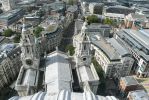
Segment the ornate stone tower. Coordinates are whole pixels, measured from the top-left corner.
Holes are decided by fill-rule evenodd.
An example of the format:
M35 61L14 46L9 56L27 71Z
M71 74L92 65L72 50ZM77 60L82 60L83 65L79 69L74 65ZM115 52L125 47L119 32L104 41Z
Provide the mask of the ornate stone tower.
M90 66L91 62L91 56L90 45L90 41L88 35L87 37L87 32L84 31L87 29L87 22L84 22L81 32L81 34L79 36L78 44L76 48L76 62L78 66Z
M35 39L33 35L32 33L31 35L31 30L30 32L27 28L26 30L25 24L23 24L22 33L22 37L20 43L22 51L21 58L23 65L25 68L29 68L38 69L40 57L39 54L35 41Z

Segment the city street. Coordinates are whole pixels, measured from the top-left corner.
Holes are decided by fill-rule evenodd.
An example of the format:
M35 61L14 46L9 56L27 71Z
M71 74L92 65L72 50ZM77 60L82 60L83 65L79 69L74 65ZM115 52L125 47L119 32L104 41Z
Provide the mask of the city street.
M67 45L72 44L73 41L72 38L74 34L74 23L76 22L72 22L68 27L65 31L64 29L63 37L61 43L59 47L60 50L65 52L65 49Z

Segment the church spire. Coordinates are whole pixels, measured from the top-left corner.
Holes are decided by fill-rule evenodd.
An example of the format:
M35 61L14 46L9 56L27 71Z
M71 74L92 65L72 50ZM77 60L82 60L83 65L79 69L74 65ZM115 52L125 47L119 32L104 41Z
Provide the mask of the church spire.
M79 40L80 38L78 45L76 49L77 51L76 50L77 63L78 65L83 66L85 65L88 66L91 64L91 56L90 47L90 43L87 31L86 32L87 26L88 25L86 21L83 23L83 25L81 30L81 34L78 36L80 37Z
M83 23L83 25L81 31L81 32L82 37L85 33L86 28L87 30L87 25L88 25L86 21Z
M25 18L23 18L23 23L22 30L22 34L25 30L26 32L25 25Z
M20 41L21 45L22 53L21 55L22 63L26 68L38 68L39 60L40 58L37 46L36 45L34 36L33 36L28 28L26 28L25 23L25 19L23 18L22 33L21 43Z
M25 23L25 18L23 18L23 22L22 29L22 38L25 39L25 35L27 32L27 31Z

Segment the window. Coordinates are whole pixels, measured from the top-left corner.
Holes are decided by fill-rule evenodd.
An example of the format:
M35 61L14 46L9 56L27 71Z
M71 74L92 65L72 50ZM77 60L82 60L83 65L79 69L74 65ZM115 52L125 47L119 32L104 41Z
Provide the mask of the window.
M84 50L86 50L86 45L84 45Z
M29 53L29 49L30 48L26 47L27 53Z
M83 58L83 61L86 61L86 58Z

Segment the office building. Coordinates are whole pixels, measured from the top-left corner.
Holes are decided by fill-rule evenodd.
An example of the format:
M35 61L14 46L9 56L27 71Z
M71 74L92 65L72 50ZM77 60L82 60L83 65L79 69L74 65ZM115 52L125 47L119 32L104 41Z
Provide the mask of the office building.
M61 26L59 24L61 23L58 21L58 17L49 17L48 19L44 21L41 25L44 29L44 31L42 33L43 36L45 41L42 41L44 45L40 45L44 48L41 49L46 49L44 50L49 51L55 49L55 47L59 46L62 39L63 30Z
M11 10L15 8L15 0L1 0L3 10L6 11L7 11Z
M104 4L102 3L90 3L89 6L89 10L91 14L98 14L102 15Z
M147 93L143 90L138 90L134 91L130 91L127 97L128 100L149 100L149 97Z
M119 89L121 93L121 94L125 94L126 95L131 91L137 90L141 89L141 87L136 79L132 76L128 76L124 77L121 77L119 84Z
M2 90L3 89L9 85L14 81L15 81L17 77L19 72L22 65L20 58L21 53L21 49L20 47L13 44L5 44L1 46L1 53L0 57L1 55L0 62L1 62L0 67L0 90Z
M149 44L148 46L149 40L149 34L148 36L149 31L148 29L138 30L127 29L123 29L123 30L118 31L115 35L116 40L128 50L132 54L135 59L134 66L133 64L132 70L136 73L138 77L148 77L149 75Z
M0 27L5 28L3 29L7 29L9 26L18 21L22 18L25 13L23 10L24 9L21 9L17 8L19 9L10 10L1 14L0 15Z

